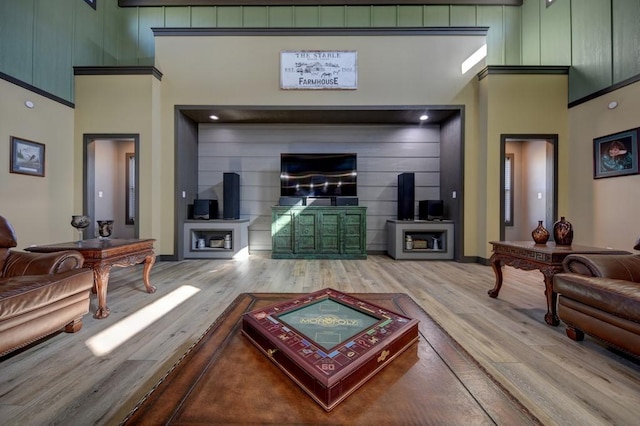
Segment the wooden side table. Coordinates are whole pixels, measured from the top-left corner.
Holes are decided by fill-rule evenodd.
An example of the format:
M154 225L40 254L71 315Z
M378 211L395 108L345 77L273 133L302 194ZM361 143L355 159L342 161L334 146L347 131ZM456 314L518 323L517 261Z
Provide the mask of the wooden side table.
M153 250L154 239L91 239L80 241L29 247L24 250L32 252L53 252L67 250L78 250L85 258L84 267L91 268L94 276L94 291L98 297L98 308L93 317L100 319L108 317L110 312L106 302L109 276L111 267L123 267L130 266L144 262L143 277L143 282L148 293L154 293L157 289L150 284L149 278L150 270L155 261L155 254Z
M571 254L630 254L629 252L610 249L576 245L566 246L561 246L554 243L538 244L532 241L491 241L493 248L493 253L490 259L490 263L494 271L496 279L495 286L488 293L490 297L497 298L503 282L502 269L502 264L525 270L539 270L543 274L545 286L545 294L547 302L547 312L544 319L547 324L555 326L559 324L559 319L557 315L557 294L553 290L553 275L563 271L562 263L565 257Z

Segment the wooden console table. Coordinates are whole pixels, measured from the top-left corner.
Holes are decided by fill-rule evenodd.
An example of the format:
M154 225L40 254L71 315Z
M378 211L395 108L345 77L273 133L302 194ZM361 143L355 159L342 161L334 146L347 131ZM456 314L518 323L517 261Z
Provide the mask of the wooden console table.
M490 259L490 263L494 271L496 279L494 288L488 291L490 297L497 298L503 282L502 269L502 264L525 270L540 270L544 276L545 292L547 303L547 312L544 319L547 324L555 326L559 324L559 319L557 315L557 294L553 290L553 275L563 271L562 263L565 257L571 254L629 254L629 252L610 249L576 245L566 246L560 246L553 243L537 244L532 241L491 241L494 252Z
M98 297L98 308L93 317L100 319L108 317L110 312L106 302L107 291L110 269L115 266L120 267L130 266L144 262L143 281L148 293L154 293L157 289L150 284L149 278L150 270L155 261L155 255L153 249L154 239L91 239L79 241L39 246L26 247L25 251L46 253L67 250L78 250L84 257L84 267L91 268L94 276L94 290Z

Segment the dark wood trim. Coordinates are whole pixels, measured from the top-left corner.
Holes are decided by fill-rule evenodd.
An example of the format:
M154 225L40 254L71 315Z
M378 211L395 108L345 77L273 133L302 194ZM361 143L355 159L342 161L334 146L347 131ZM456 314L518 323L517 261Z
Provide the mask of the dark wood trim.
M640 74L634 76L608 87L592 93L584 97L569 103L568 106L570 108L577 106L581 104L597 98L629 85L633 84L640 81Z
M478 73L478 80L481 80L490 74L509 75L540 75L544 74L555 75L555 74L562 75L568 75L570 67L568 66L529 66L507 65L501 66L493 65L486 67Z
M75 104L69 101L64 99L45 91L40 89L25 82L10 76L4 73L0 72L0 79L2 79L13 84L54 101L69 107L75 108Z
M189 27L177 28L169 28L161 27L152 29L154 36L358 36L362 35L371 36L437 36L441 35L454 36L458 35L469 36L486 36L490 27L442 27L408 28L324 28L193 28Z
M441 0L391 0L118 0L118 7L173 6L281 6L291 6L310 5L314 6L323 5L352 5L356 6L360 5L469 5L491 5L522 6L524 0L449 0L445 1Z
M152 75L161 81L163 75L155 66L76 66L74 69L74 75Z

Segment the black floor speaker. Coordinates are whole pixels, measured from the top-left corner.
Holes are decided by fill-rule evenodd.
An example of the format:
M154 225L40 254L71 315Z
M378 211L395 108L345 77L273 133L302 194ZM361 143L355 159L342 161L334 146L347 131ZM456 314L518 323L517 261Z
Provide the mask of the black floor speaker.
M414 220L415 214L415 173L403 173L398 176L398 187L397 216L398 220Z
M223 219L240 219L240 182L239 180L240 176L236 173L223 173Z

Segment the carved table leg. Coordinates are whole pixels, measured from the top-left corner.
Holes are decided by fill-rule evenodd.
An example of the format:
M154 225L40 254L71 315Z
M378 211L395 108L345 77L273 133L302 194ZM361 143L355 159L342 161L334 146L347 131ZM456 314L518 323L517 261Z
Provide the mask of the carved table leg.
M156 287L150 284L149 275L150 275L150 271L156 259L155 255L149 255L145 257L143 273L143 281L145 286L148 293L153 293L156 291Z
M496 298L498 295L502 285L503 279L500 257L495 254L493 254L490 259L490 263L494 272L496 279L495 285L493 289L488 290L488 295L492 298Z
M109 317L110 311L106 303L107 290L111 265L103 264L96 264L93 266L94 280L94 284L97 290L98 302L98 308L93 318L102 319Z
M557 293L553 291L553 277L555 270L543 269L542 272L544 276L545 290L545 294L547 301L547 306L548 310L545 316L545 322L550 325L556 326L560 323L559 318L557 315Z

